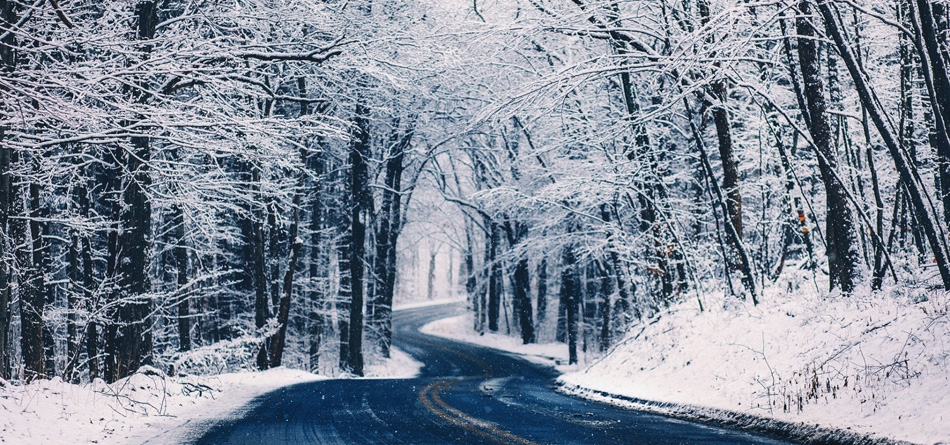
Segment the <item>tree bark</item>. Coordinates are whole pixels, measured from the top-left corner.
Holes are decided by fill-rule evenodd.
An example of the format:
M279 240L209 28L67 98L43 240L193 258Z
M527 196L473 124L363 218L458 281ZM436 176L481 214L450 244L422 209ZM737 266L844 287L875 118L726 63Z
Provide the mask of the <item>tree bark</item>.
M548 286L547 263L547 259L543 256L537 265L537 290L536 319L535 330L537 339L537 333L542 330L546 320L548 300Z
M42 266L42 257L44 249L39 222L39 186L28 178L22 177L12 182L26 185L13 185L11 194L13 201L11 214L23 216L10 222L12 239L17 247L15 252L17 261L21 269L21 276L18 288L21 326L21 352L23 363L25 380L29 382L38 378L46 378L44 343L43 314L46 300L45 296ZM12 164L21 168L26 159L22 159L17 152L13 152Z
M299 227L299 208L301 204L305 175L302 171L299 177L292 204L292 214L289 235L290 248L288 265L284 275L282 286L282 293L277 312L278 332L271 338L271 354L269 364L270 368L281 366L283 353L285 348L286 334L290 311L290 307L293 291L294 276L296 270L302 243L298 237Z
M386 358L390 357L392 337L392 307L397 269L396 258L396 247L402 227L402 185L401 181L404 168L403 162L414 133L415 119L411 118L407 129L393 144L387 156L386 163L384 185L382 192L382 205L378 215L378 222L376 236L376 251L374 259L374 272L376 284L368 312L371 316L373 326L371 330L377 333L381 354Z
M370 156L369 111L363 104L357 104L355 115L357 131L349 157L351 167L350 176L350 192L353 202L350 212L350 227L352 235L352 246L350 250L351 298L349 317L349 345L348 364L351 372L359 376L363 375L362 335L363 330L364 282L365 246L366 226L364 218L370 206L367 185L367 160Z
M11 177L11 160L14 150L4 144L0 144L0 378L10 380L11 355L9 335L12 316L12 296L9 264L6 255L6 250L11 234L8 225L13 189ZM5 1L0 6L0 14L4 15L3 20L7 23L7 5ZM5 133L4 129L0 126L0 141L2 141ZM0 45L0 52L5 51L4 41Z
M572 246L565 246L562 255L562 264L560 298L560 304L564 308L566 321L566 331L569 353L569 364L574 364L578 363L577 343L578 338L578 309L580 298L580 284L577 275L575 254Z
M188 255L187 244L185 236L185 224L183 211L180 205L176 204L172 206L173 220L173 235L175 239L174 255L176 271L176 275L179 292L188 284ZM179 351L187 351L191 350L191 317L190 310L191 298L186 294L182 294L177 304L178 320L177 318L179 343Z
M489 269L488 286L488 297L487 312L488 330L496 333L499 329L499 320L501 305L502 280L501 265L497 257L498 250L501 240L500 228L498 224L490 220L486 220L486 225L489 229L487 240L488 244L488 256L486 259L486 265Z
M826 228L828 257L831 289L840 287L843 292L850 293L854 288L859 256L854 230L856 223L844 189L844 185L836 180L834 171L837 167L837 157L832 148L832 136L828 119L824 88L820 68L816 40L818 35L813 27L810 1L804 0L799 3L800 14L796 20L798 39L798 52L808 115L811 121L810 132L819 154L818 164L826 194L827 215Z

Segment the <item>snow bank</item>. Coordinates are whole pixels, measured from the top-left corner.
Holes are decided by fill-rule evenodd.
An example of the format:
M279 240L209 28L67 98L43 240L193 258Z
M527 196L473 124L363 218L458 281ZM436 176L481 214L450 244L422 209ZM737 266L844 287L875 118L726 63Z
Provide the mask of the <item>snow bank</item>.
M367 363L364 370L367 378L378 378L401 379L415 378L419 375L424 364L416 360L406 353L394 347L391 347L389 359L383 359L377 358L373 361Z
M420 308L440 305L466 302L466 297L449 297L451 298L446 298L427 300L418 300L403 302L398 302L394 303L393 308L394 311Z
M284 386L327 379L308 372L281 367L261 372L244 372L205 376L168 377L158 369L143 366L136 374L111 384L98 380L92 384L78 385L67 383L58 378L37 381L25 386L12 385L0 379L0 443L28 444L71 443L130 444L153 443L183 443L197 438L212 423L242 414L253 398ZM394 347L391 360L375 360L367 366L367 376L373 378L411 378L419 374L422 364Z
M322 379L321 377L302 371L279 368L266 371L229 374L207 377L168 377L155 368L143 367L136 374L111 384L106 384L100 380L86 385L69 384L58 378L37 381L24 386L0 385L0 443L33 444L63 443L65 439L71 443L179 443L186 440L196 424L224 417L257 396L285 385Z
M567 366L568 358L568 349L566 344L560 343L532 344L524 345L520 338L494 333L487 333L480 334L473 331L473 321L471 312L461 315L431 322L420 328L420 332L430 335L474 344L520 355L532 362L554 367L563 372L579 369L577 366Z
M939 292L914 301L896 290L889 295L869 295L840 298L826 298L788 293L769 294L758 308L739 304L729 308L713 308L700 315L694 302L681 304L660 316L630 330L629 336L589 368L561 376L558 381L568 390L582 395L613 394L642 405L670 412L672 403L681 406L671 411L691 412L710 418L749 415L812 427L846 431L920 443L950 443L950 324L947 295Z

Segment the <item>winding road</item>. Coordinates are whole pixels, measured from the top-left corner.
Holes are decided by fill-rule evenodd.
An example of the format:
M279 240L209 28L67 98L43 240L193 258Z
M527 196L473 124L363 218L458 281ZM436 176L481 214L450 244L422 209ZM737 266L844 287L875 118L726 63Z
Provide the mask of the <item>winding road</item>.
M425 364L420 376L413 379L358 379L330 380L298 384L277 390L255 399L244 417L215 424L196 444L397 444L615 444L783 444L776 440L635 411L566 396L554 391L555 372L502 352L425 335L417 331L424 323L461 313L462 309L455 304L394 312L394 344Z

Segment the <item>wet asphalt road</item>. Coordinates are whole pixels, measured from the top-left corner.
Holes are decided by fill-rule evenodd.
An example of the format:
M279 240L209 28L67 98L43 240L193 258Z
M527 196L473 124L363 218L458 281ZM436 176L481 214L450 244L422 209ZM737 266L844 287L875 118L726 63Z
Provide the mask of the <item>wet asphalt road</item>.
M419 334L417 329L429 321L461 313L459 306L437 306L394 313L394 344L425 364L420 377L413 379L365 379L331 380L299 384L280 389L256 399L244 417L215 424L196 444L445 444L779 444L783 442L735 431L716 428L569 397L553 390L554 372L502 352Z

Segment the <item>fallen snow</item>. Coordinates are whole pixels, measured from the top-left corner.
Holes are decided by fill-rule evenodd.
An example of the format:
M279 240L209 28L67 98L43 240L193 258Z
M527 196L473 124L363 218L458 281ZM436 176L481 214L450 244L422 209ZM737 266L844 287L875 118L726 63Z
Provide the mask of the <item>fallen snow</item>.
M439 305L464 303L467 299L464 297L452 297L448 298L427 300L419 300L404 302L399 302L393 304L393 311L412 309Z
M568 388L589 389L644 400L712 408L876 436L919 443L950 443L950 324L947 294L935 293L916 303L896 290L890 295L870 295L833 298L790 293L769 294L759 306L736 304L729 308L715 307L699 314L694 302L685 303L629 331L629 336L587 369L562 375L558 380Z
M207 377L168 377L156 369L144 366L136 374L111 384L106 384L100 380L86 385L69 384L58 378L37 381L27 385L0 387L0 443L31 444L61 443L66 439L72 443L141 443L151 440L157 443L179 443L186 440L191 429L182 427L224 417L257 396L285 385L322 379L321 377L302 371L278 368L262 372L233 373Z
M519 355L532 362L557 368L561 373L579 369L578 365L568 366L568 348L566 344L560 343L530 344L525 345L520 338L496 333L476 333L473 329L473 320L471 312L461 315L447 318L428 323L419 329L422 333L435 336L474 344Z
M849 297L818 297L811 293L768 293L758 307L730 299L728 304L699 312L695 301L685 302L629 330L628 336L589 366L567 366L566 344L522 345L519 338L489 333L482 335L473 332L470 314L437 321L422 327L423 333L464 341L522 355L538 363L554 366L564 374L557 380L567 392L644 409L707 420L735 421L737 416L750 416L752 426L768 424L770 418L791 426L804 425L804 435L821 433L834 438L836 430L917 443L950 443L950 296L940 293L913 298L893 289L889 295L856 295Z
M411 356L395 347L391 347L390 356L388 360L379 360L368 363L365 368L366 378L407 379L418 377L424 364L416 360Z
M133 375L109 385L99 380L91 384L79 385L65 383L61 379L41 380L22 386L0 381L0 443L22 444L79 443L97 443L101 444L182 443L195 439L214 422L240 415L254 398L284 386L327 379L308 372L280 367L261 372L244 372L205 376L168 377L155 368L144 367ZM417 375L423 365L400 350L392 348L392 359L369 362L366 371L368 378L410 378Z

